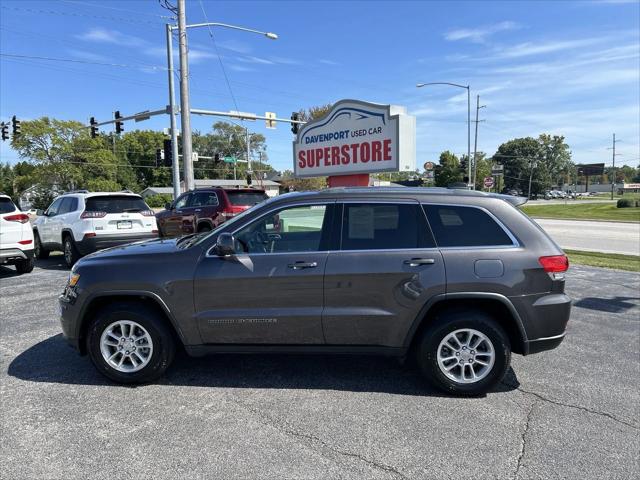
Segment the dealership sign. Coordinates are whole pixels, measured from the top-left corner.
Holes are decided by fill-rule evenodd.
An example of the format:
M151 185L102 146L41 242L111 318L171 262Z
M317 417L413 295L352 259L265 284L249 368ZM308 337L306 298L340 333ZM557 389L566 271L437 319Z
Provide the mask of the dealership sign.
M356 100L341 100L334 105L330 112L321 118L305 124L301 127L293 144L295 177L304 177L345 175L391 171L415 171L415 117L407 115L405 107L375 104Z

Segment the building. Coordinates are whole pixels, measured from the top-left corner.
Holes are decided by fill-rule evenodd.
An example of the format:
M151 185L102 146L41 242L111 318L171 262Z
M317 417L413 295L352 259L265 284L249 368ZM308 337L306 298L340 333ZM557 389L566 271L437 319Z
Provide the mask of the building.
M152 196L161 194L165 195L171 195L173 198L173 187L147 187L139 194L144 198Z

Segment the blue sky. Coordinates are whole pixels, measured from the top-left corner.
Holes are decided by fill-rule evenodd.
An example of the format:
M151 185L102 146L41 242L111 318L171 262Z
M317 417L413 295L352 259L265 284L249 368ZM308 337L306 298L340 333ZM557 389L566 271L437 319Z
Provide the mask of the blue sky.
M638 1L505 2L349 2L335 1L313 2L230 2L187 0L187 23L210 21L230 23L277 33L280 39L272 41L258 35L218 28L212 31L232 89L228 88L208 29L189 30L192 107L223 111L236 110L261 114L272 110L282 118L301 108L348 98L403 105L417 118L417 165L436 159L443 149L466 153L466 91L438 85L417 90L416 82L444 81L471 85L474 108L476 94L480 94L482 106L477 149L493 154L500 143L515 137L548 133L565 135L577 162L611 162L611 136L614 131L619 139L617 162L638 165L640 158L640 5ZM0 118L6 122L14 113L25 120L45 115L66 119L109 119L115 109L125 114L164 107L168 102L164 26L170 13L153 0L75 1L0 0L0 54L72 59L75 63L0 56ZM266 134L270 161L278 169L292 168L291 131L283 123L275 130L267 130L262 122L249 122L250 130ZM138 128L161 129L169 124L164 115L143 123L126 123L126 132ZM193 129L207 131L215 119L208 117L192 117ZM18 156L4 142L0 148L0 160L16 163Z

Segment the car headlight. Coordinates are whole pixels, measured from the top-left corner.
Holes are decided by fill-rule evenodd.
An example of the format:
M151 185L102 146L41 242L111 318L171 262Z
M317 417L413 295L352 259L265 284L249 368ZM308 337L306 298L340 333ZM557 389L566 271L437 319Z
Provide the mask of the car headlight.
M74 287L78 282L80 278L80 276L78 273L72 272L71 272L69 276L68 285L70 287Z

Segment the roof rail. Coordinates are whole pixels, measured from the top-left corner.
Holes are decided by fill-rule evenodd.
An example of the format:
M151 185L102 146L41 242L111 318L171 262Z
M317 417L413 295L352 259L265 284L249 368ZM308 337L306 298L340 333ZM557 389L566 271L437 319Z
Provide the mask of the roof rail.
M64 191L61 195L71 194L82 193L82 194L86 193L90 193L89 190L85 189L80 189L78 190Z

